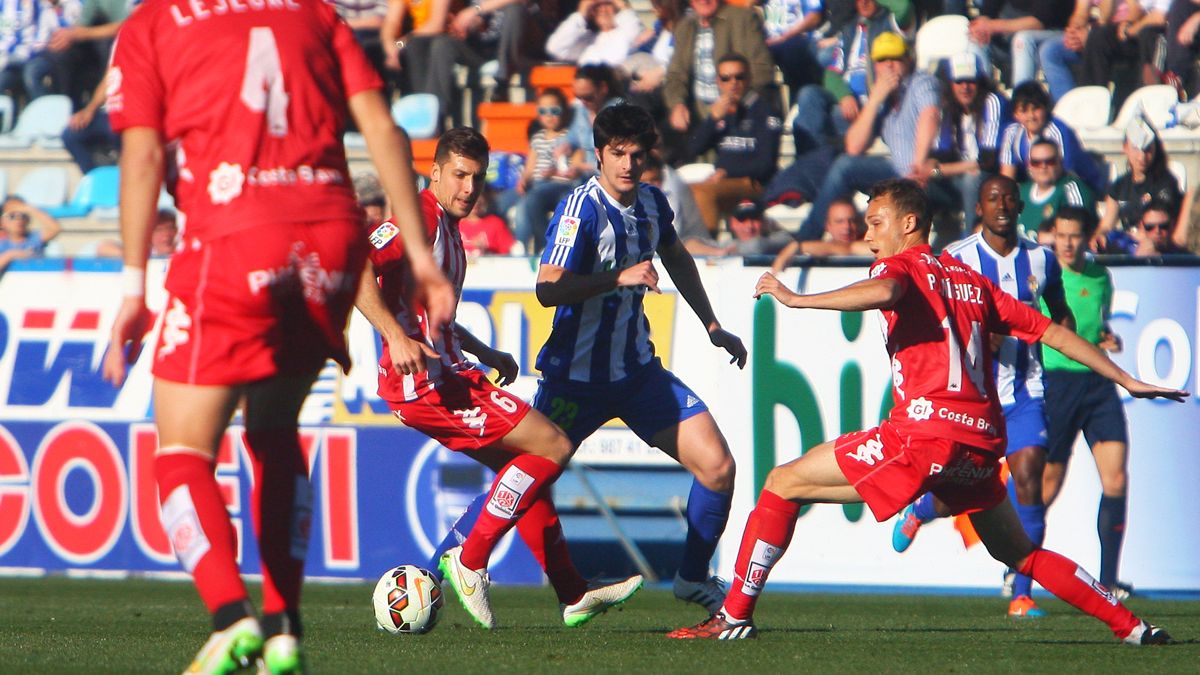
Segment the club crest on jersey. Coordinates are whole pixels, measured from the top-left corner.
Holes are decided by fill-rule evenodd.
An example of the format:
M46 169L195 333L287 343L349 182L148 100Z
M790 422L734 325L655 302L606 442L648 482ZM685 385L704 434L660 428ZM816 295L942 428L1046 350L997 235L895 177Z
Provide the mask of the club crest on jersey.
M1030 290L1033 296L1036 297L1038 296L1039 286L1038 278L1034 275L1031 274L1027 279L1027 283Z
M560 218L559 225L557 232L556 244L568 246L573 245L581 223L580 218L569 216L564 216Z
M399 233L398 227L392 223L384 221L369 236L369 240L372 246L377 249L381 249L394 239Z
M210 180L207 188L212 204L225 204L230 202L241 194L245 178L240 164L232 164L222 161L210 174Z

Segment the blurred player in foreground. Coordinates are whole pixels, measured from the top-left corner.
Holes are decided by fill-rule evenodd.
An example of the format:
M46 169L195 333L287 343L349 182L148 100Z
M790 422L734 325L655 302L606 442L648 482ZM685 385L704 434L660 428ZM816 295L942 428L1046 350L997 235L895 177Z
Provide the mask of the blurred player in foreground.
M299 601L311 518L311 489L297 431L297 414L319 370L329 356L348 366L343 331L367 253L342 140L348 112L365 137L384 186L403 222L419 286L438 319L448 318L453 295L422 241L408 139L395 127L380 91L382 84L347 27L326 3L310 0L240 5L239 11L219 11L200 4L165 0L141 5L121 28L108 77L108 105L113 127L122 133L120 221L124 243L123 302L114 321L104 364L105 377L119 385L138 354L150 320L144 301L145 268L158 197L166 166L182 222L181 244L172 259L166 282L168 297L153 361L155 422L160 436L155 471L164 529L212 617L213 632L187 671L226 673L262 657L261 669L272 672L301 672ZM239 574L237 538L214 474L214 459L230 417L240 402L254 477L250 508L258 537L263 583L263 619L259 623Z
M989 333L1008 334L1047 344L1125 387L1134 397L1182 400L1188 392L1159 388L1137 380L1111 362L1098 348L1018 301L951 256L934 257L928 242L930 223L926 196L916 183L908 180L890 180L875 184L868 212L866 238L877 258L868 279L832 292L804 295L791 292L768 272L758 281L755 296L771 295L788 307L852 311L881 310L886 326L886 341L892 364L895 405L889 418L873 429L843 435L772 471L746 526L735 565L735 578L722 609L703 623L669 633L672 638L742 639L756 636L752 613L771 569L788 548L801 505L816 503L866 503L881 522L927 491L957 512L971 514L971 521L993 557L1032 577L1057 596L1107 624L1119 640L1137 645L1170 643L1168 633L1137 618L1082 569L1068 559L1034 545L1025 534L1000 480L998 462L1004 446L1004 425L990 369Z
M519 369L512 355L490 348L453 320L443 327L440 339L431 334L432 325L423 305L408 298L412 270L393 220L369 227L370 255L355 305L382 335L384 348L379 364L379 394L403 423L495 470L501 477L484 506L494 517L484 520L490 536L472 542L494 545L515 519L517 530L538 559L558 594L565 624L577 626L632 596L642 586L642 576L591 589L573 566L556 510L545 490L529 492L521 501L507 486L520 484L523 463L545 466L563 464L571 454L570 443L560 429L526 403L489 382L484 371L468 360L462 350L473 353L482 365L497 369L501 386L515 381ZM442 135L436 148L429 188L419 194L425 232L435 258L460 297L467 264L458 221L470 213L484 191L489 149L486 139L473 129L455 128ZM473 618L487 629L495 626L487 596L487 577L478 578L460 561L473 555L481 557L485 568L491 546L469 549L453 547L442 570Z

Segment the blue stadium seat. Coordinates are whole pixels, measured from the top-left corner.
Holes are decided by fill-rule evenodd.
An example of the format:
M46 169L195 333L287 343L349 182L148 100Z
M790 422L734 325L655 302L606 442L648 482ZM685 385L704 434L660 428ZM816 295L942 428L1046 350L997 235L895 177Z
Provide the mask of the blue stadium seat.
M429 139L435 137L437 131L439 107L437 97L432 94L424 93L417 93L404 96L392 105L391 112L393 119L397 125L404 129L412 139Z
M47 95L31 100L21 113L12 132L0 136L0 148L22 148L29 147L34 143L49 147L61 147L61 135L66 128L72 112L72 104L70 98L64 95Z
M47 209L51 209L62 206L66 200L68 188L68 178L67 171L64 167L50 166L36 168L24 174L16 186L14 193L29 203Z
M116 209L119 201L119 171L117 166L102 166L92 170L83 176L70 203L59 207L48 209L48 213L56 218L77 217L87 216L95 209Z

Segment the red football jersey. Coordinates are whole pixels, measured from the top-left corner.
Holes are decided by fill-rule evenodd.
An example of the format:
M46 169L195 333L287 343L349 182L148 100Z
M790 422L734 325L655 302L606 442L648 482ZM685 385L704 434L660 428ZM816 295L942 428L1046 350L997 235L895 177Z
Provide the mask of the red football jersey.
M427 359L427 371L416 375L397 375L392 368L392 362L385 340L379 364L379 396L388 401L412 401L437 386L446 372L455 372L474 366L461 351L461 343L450 324L444 327L437 342L430 337L426 309L410 295L416 287L398 228L390 219L369 230L370 258L375 268L385 302L409 337L425 342L441 355L439 359ZM466 266L466 256L455 218L446 213L430 190L423 190L419 196L422 215L433 257L455 290L456 298L461 298Z
M1012 335L1031 343L1040 339L1051 320L996 288L989 280L947 254L936 258L927 244L875 262L870 271L872 278L893 279L904 289L900 299L891 309L881 310L887 347L892 362L894 406L889 420L904 434L946 437L974 446L1002 452L1005 438L1004 421L992 377L990 333Z
M273 222L301 222L360 218L342 143L350 97L365 90L381 88L382 84L348 27L330 5L320 0L146 0L123 24L115 44L108 79L107 107L114 131L143 126L158 130L168 144L167 184L185 218L186 236L208 240L234 231Z

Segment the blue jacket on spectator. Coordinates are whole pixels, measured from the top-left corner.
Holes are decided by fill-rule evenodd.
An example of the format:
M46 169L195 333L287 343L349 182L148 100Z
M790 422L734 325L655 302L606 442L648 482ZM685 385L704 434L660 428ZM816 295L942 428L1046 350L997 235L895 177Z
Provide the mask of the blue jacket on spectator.
M1059 147L1064 170L1073 172L1081 178L1097 193L1103 193L1108 183L1106 167L1100 167L1084 149L1074 131L1057 117L1051 117L1040 135L1056 143ZM1021 124L1013 121L1005 131L1000 148L1000 165L1005 166L1016 166L1018 183L1027 179L1026 167L1031 140Z

